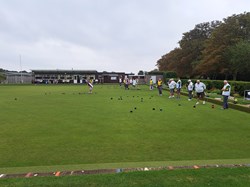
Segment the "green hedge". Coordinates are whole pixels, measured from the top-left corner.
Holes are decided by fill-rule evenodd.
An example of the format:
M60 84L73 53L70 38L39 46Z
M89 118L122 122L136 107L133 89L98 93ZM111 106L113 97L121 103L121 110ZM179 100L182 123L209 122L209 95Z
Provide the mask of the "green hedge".
M235 94L236 93L242 96L244 96L244 91L246 90L250 90L250 82L236 81L228 81L232 88L231 89L231 94ZM201 82L202 82L206 85L207 89L208 90L220 89L219 90L223 87L223 80L201 80ZM182 79L183 86L184 85L186 85L188 81L188 79ZM195 81L197 80L192 80L193 83L197 82Z

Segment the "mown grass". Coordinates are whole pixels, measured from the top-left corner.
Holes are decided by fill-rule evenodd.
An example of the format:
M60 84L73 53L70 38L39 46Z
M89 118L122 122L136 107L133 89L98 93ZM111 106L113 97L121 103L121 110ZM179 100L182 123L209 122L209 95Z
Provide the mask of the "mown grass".
M245 187L250 185L250 168L212 168L208 169L191 170L193 169L178 170L166 171L168 170L156 171L137 172L125 173L114 174L96 175L74 176L54 177L20 178L10 179L0 179L0 186L5 187L35 187L37 186L42 187L46 186L55 187L64 187L68 186L75 187L75 186L104 187L108 186L109 187L115 186L116 187L140 187L173 186L177 187L200 186L227 187L234 186L241 187Z
M99 85L94 87L94 94L87 94L88 89L86 85L54 86L29 85L31 86L0 86L0 105L1 109L0 116L1 121L0 126L0 171L5 171L4 168L32 167L35 171L36 167L42 166L115 163L169 161L196 160L250 159L250 135L249 114L233 110L220 110L220 105L212 109L209 103L193 108L195 101L188 102L186 96L179 100L166 98L168 93L164 92L164 96L159 97L156 90L150 92L147 87L141 86L141 90L125 90L115 85ZM122 100L118 99L122 96Z

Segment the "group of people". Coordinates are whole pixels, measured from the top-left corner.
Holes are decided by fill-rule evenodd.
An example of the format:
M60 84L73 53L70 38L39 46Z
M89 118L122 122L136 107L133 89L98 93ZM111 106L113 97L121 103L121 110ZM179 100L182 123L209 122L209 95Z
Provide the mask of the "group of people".
M181 98L180 97L180 94L182 86L182 83L179 77L177 82L174 81L174 79L169 79L168 83L169 91L170 89L170 94L169 98L174 98L175 89L176 87L177 99ZM159 78L157 82L157 86L159 93L160 96L162 96L163 82L161 78ZM150 90L153 90L153 82L151 78L150 81Z
M132 85L135 89L137 87L138 83L138 79L134 79L136 78L132 79L133 78L130 79L127 77L125 77L123 81L122 80L121 76L119 79L119 83L120 87L122 86L122 82L123 82L125 89L126 90L130 89L129 88L129 85Z
M202 101L202 104L205 104L205 95L206 85L198 79L195 84L189 79L186 87L188 92L188 101L191 101L193 97L193 92L195 91L197 98L196 106L197 105ZM180 95L182 87L182 82L180 78L179 77L176 83L172 77L167 83L169 88L170 93L169 98L174 98L175 96L175 88L176 90L176 98L180 100ZM223 99L223 108L221 109L228 109L228 99L230 95L231 89L231 87L227 80L224 80L224 85L222 89L221 88ZM124 81L123 81L125 88L125 89L129 89L129 85L132 84L135 88L138 83L139 82L135 79L131 79L131 80L125 77ZM162 96L163 82L161 78L159 78L157 82L157 86L159 93L160 96ZM92 93L93 87L93 79L89 79L91 80L87 81L87 85L89 86L89 93ZM150 90L153 90L154 86L153 80L151 78L150 80ZM120 77L119 82L120 86L122 86L122 80Z
M186 88L187 86L188 96L188 101L190 101L192 100L194 91L195 91L197 98L197 100L196 105L200 104L200 100L203 104L207 103L205 101L205 95L206 85L202 82L199 80L197 80L195 84L189 79ZM168 82L167 84L170 92L169 98L174 98L175 90L176 88L176 98L179 99L180 99L180 95L182 86L182 82L180 78L179 77L176 83L172 77ZM228 109L228 97L230 96L231 88L231 87L227 80L224 80L224 85L222 89L221 88L223 99L223 108L221 109ZM159 78L157 82L157 86L159 93L160 96L162 96L163 82L161 78ZM153 88L153 82L151 78L150 83L150 90L154 89Z

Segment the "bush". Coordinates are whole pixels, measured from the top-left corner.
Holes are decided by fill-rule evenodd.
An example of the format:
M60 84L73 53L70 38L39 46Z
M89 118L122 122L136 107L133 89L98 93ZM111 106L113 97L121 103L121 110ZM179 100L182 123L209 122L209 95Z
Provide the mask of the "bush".
M176 72L171 71L167 71L163 73L163 75L164 79L175 78L177 78L177 76Z

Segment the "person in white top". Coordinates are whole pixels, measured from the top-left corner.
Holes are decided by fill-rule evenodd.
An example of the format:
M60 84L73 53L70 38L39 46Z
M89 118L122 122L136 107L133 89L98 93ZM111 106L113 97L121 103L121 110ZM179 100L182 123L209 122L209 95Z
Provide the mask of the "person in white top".
M205 99L204 101L205 93L206 85L203 83L199 81L201 80L197 80L195 85L195 89L197 96L197 103L195 104L199 104L199 101L202 100L204 105L205 103Z
M189 97L188 101L191 101L193 96L193 87L194 87L192 82L189 78L188 83L187 89L188 91L188 97Z
M230 96L231 88L231 87L227 80L224 80L224 85L222 89L220 90L222 90L223 102L223 108L221 109L228 109L228 97Z
M130 80L129 78L129 82L132 86L133 81L132 77Z
M175 83L174 79L170 79L168 83L169 88L170 90L170 94L169 98L174 98L174 90L176 85L176 81Z
M177 94L177 99L180 99L180 94L182 86L182 82L180 78L178 78L178 80L176 84L176 88L177 92L176 90Z
M93 87L93 82L92 84L93 80L92 79L87 81L87 85L89 86L89 93L92 93Z
M119 78L119 84L121 88L122 85L122 77Z
M134 88L136 87L137 83L136 79L135 78L132 80L132 84Z

